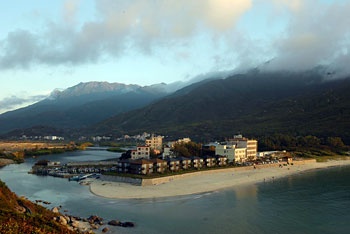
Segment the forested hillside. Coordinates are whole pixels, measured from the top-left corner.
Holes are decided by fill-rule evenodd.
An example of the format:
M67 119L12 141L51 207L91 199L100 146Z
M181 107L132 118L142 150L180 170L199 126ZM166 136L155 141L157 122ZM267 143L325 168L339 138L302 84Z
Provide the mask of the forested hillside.
M231 76L225 79L215 80L181 90L159 101L140 109L125 113L109 119L87 130L88 133L109 134L117 135L125 133L130 134L144 131L160 133L167 136L190 136L195 139L202 140L216 139L231 136L236 133L242 133L246 135L255 136L278 133L297 135L340 136L349 141L350 135L350 93L346 90L350 90L350 79L345 79L330 80L313 71L300 73L284 72L265 73L255 70L244 74Z

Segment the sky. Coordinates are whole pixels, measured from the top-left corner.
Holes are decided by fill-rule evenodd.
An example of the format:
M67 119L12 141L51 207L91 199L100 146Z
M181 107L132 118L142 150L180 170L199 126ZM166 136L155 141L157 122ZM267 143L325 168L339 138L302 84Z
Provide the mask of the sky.
M187 81L195 76L223 71L239 71L264 65L264 69L279 70L306 70L320 65L327 66L342 73L350 72L350 25L350 1L346 0L94 0L12 0L1 1L0 40L0 114L39 101L46 97L55 89L65 89L81 82L98 81L116 82L127 84L149 85L164 82Z

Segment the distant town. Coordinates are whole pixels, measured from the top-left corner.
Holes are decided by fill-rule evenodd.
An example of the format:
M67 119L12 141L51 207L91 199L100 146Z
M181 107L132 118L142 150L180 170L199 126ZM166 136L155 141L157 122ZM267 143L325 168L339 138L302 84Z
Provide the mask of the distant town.
M192 142L190 138L184 138L168 142L164 142L164 137L159 135L150 135L146 133L137 137L145 140L143 143L129 149L124 152L121 157L114 160L102 161L76 162L67 163L62 166L60 162L40 161L33 166L32 173L46 175L70 178L79 178L78 175L83 174L88 174L95 175L101 173L106 173L118 175L145 175L171 173L175 172L225 167L230 166L252 166L262 164L267 164L278 163L282 161L288 163L292 163L292 157L288 155L285 151L280 151L258 152L258 142L254 139L249 139L240 135L235 135L231 138L223 142L211 142L204 145ZM189 151L186 147L196 148L195 153ZM180 152L176 149L182 148L186 153Z

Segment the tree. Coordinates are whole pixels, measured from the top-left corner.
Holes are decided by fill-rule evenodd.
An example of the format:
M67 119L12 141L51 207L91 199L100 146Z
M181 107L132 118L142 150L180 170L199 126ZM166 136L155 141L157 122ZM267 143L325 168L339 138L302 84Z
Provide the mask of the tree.
M339 137L328 137L326 141L326 144L331 147L336 148L341 148L345 147L345 145L341 138Z
M193 142L190 142L186 143L176 143L174 146L173 152L178 156L182 156L186 157L193 156L200 156L201 154L201 149L202 145L198 143Z

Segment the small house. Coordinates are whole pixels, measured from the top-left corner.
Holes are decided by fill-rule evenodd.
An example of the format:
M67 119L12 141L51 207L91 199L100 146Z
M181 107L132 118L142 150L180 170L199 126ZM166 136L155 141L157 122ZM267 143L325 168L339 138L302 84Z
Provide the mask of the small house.
M171 171L178 171L180 168L180 161L178 159L174 158L169 158L166 160L168 165L168 169Z
M218 155L215 156L217 166L226 166L228 161L228 158L224 156Z
M198 169L202 168L203 164L203 159L197 156L191 156L190 159L191 159L191 163L193 167L194 168Z
M185 169L184 170L191 168L191 159L186 157L178 157L176 158L180 161L180 165L181 169Z
M140 159L136 160L131 160L129 166L129 172L133 174L137 174L146 175L151 174L153 171L153 162L149 160L143 159Z
M155 158L157 159L152 159L149 161L153 162L153 171L159 173L164 173L167 169L167 161L161 159Z
M206 167L212 167L216 165L215 158L215 157L207 155L205 156L203 156L204 164Z

